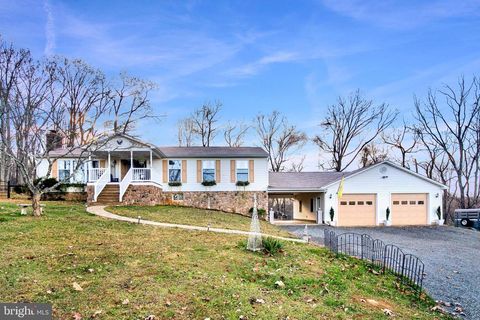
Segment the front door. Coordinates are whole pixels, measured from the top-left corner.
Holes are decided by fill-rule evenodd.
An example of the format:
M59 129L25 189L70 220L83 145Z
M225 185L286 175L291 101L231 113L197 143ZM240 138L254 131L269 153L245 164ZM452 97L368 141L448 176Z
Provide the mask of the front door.
M121 177L122 181L123 179L127 173L131 166L131 160L121 160Z

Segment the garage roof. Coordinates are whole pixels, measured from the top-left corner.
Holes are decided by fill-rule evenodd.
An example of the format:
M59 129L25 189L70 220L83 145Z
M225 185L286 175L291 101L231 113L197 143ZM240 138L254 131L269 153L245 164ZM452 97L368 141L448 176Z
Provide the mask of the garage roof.
M294 191L319 190L325 186L338 180L343 176L346 176L350 174L349 172L269 172L269 190L274 191L281 191L290 190Z

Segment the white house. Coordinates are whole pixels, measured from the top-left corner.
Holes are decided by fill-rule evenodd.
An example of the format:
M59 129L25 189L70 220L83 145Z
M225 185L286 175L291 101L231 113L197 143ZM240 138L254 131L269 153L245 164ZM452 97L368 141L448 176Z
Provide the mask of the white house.
M253 196L257 197L260 208L272 210L276 220L299 220L318 223L330 221L330 213L333 209L333 222L339 226L375 226L383 224L386 219L386 210L390 210L390 220L393 225L430 225L437 219L436 211L442 204L443 190L447 187L441 184L388 161L350 172L268 172L268 154L260 147L157 147L127 135L119 134L109 139L107 143L86 155L90 158L73 178L71 174L79 155L77 150L69 154L63 149L52 150L50 154L60 158L52 165L52 176L70 182L82 182L87 184L87 203L116 203L145 205L170 204L214 209L245 214L251 209ZM41 177L47 175L47 161L42 160L36 174ZM338 190L343 183L343 194L339 197Z
M290 199L291 204L287 213L293 219L309 220L319 222L330 221L330 212L333 208L334 222L337 226L375 226L383 224L386 219L387 207L390 211L389 219L393 225L425 225L432 224L437 218L437 209L442 207L442 196L446 186L388 161L350 172L318 172L280 173L270 172L269 196L271 204L276 205L273 210L283 209L287 207L285 203ZM343 177L343 193L339 199L338 192Z

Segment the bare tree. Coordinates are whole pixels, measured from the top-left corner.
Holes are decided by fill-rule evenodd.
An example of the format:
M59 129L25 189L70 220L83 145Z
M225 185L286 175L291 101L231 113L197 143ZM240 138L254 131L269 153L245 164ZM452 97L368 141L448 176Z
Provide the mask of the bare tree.
M295 161L291 162L291 165L289 171L292 172L302 172L304 169L304 162L306 158L305 154L302 158L297 161Z
M242 146L244 141L243 142L244 137L250 128L250 127L242 123L234 124L230 122L228 122L224 129L224 138L227 145L231 147L238 147Z
M219 113L222 107L222 103L219 101L217 101L213 104L209 102L204 104L201 108L195 110L192 115L191 118L194 124L194 132L200 139L202 146L207 147L212 143L216 135L218 130L217 123L219 119Z
M347 98L339 97L337 103L329 107L326 118L322 121L320 125L323 130L322 134L315 136L313 140L322 150L331 156L331 160L323 166L336 171L342 171L349 167L355 160L363 149L380 135L385 129L391 125L396 118L397 112L391 111L387 104L383 103L378 105L374 105L373 101L362 97L358 89Z
M293 125L289 125L287 119L277 111L273 111L270 115L258 114L255 120L256 124L255 127L258 135L261 141L261 145L265 148L269 155L269 161L271 170L276 172L285 170L285 164L289 159L290 154L305 144L307 138L305 134L299 130Z
M195 125L193 119L189 117L178 121L177 126L178 131L177 132L178 145L180 146L184 146L189 147L194 145L195 131Z
M150 92L157 87L155 83L135 77L130 76L125 73L121 73L119 77L119 84L113 85L109 91L109 97L111 105L110 111L113 116L113 131L119 133L124 133L131 132L134 128L135 124L144 119L150 119L159 120L161 117L155 114L149 99Z
M372 141L372 142L365 146L362 150L360 154L361 156L361 166L363 167L367 167L374 164L379 163L386 160L388 156L387 152L382 148L377 145Z
M407 156L416 152L418 146L419 136L417 130L409 126L404 122L402 127L398 129L394 129L388 134L383 131L382 136L383 143L398 151L400 154L400 163L405 169L410 167L407 160Z
M474 77L470 83L466 83L462 76L455 88L446 84L441 90L429 91L426 100L415 99L416 117L418 122L417 127L422 136L425 145L435 146L445 154L450 167L454 170L459 199L460 208L469 208L477 204L479 199L478 188L471 187L472 184L479 184L474 179L480 153L478 142L478 133L476 129L480 110L480 84L478 78Z
M107 105L109 101L109 94L105 77L101 71L90 66L80 59L70 59L56 56L55 60L57 72L57 80L60 86L65 93L63 99L63 107L68 114L68 127L67 142L69 146L74 146L78 144L83 144L92 139L95 134L96 127L96 123L91 123L92 119L98 120L101 117L88 118L87 115L92 111L99 111L103 112L107 111Z
M11 176L12 163L7 155L7 151L12 150L14 137L12 134L11 125L11 119L12 107L10 103L16 82L20 71L23 67L31 58L30 51L22 49L18 50L11 44L9 46L0 36L0 133L4 140L0 147L0 182L9 180Z

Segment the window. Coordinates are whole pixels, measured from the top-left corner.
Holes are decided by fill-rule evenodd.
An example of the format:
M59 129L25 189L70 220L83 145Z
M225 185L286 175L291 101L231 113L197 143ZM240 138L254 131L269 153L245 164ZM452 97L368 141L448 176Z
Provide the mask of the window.
M172 195L172 200L175 201L180 201L184 200L184 196L183 193L176 193Z
M243 182L248 181L249 176L248 161L246 160L240 160L236 162L236 175L237 181L241 181Z
M408 201L401 201L402 206L403 205L407 205L408 203Z
M364 201L357 201L357 205L364 205Z
M179 160L169 160L169 173L168 171L169 182L181 182L181 161Z
M351 205L355 205L355 201L349 201L348 204Z
M303 205L301 199L299 202L299 212L302 212L302 207Z
M202 162L202 177L203 181L214 181L215 179L215 161L207 160L206 160Z
M369 205L373 205L373 202L371 201L366 201L366 204Z
M398 205L401 203L398 201L393 201L393 205Z
M72 172L73 168L72 167L72 161L70 160L58 160L58 175L59 181L65 182L69 182L70 180L70 176Z
M340 205L347 205L347 202L346 201L342 201L341 200Z
M67 160L58 160L58 180L63 182L72 183L83 183L85 180L85 170L84 165L80 165L77 169L77 160L65 159Z
M422 200L420 201L418 201L417 204L420 205L424 205L424 201Z
M416 203L416 201L409 201L410 206L411 205L415 205Z

